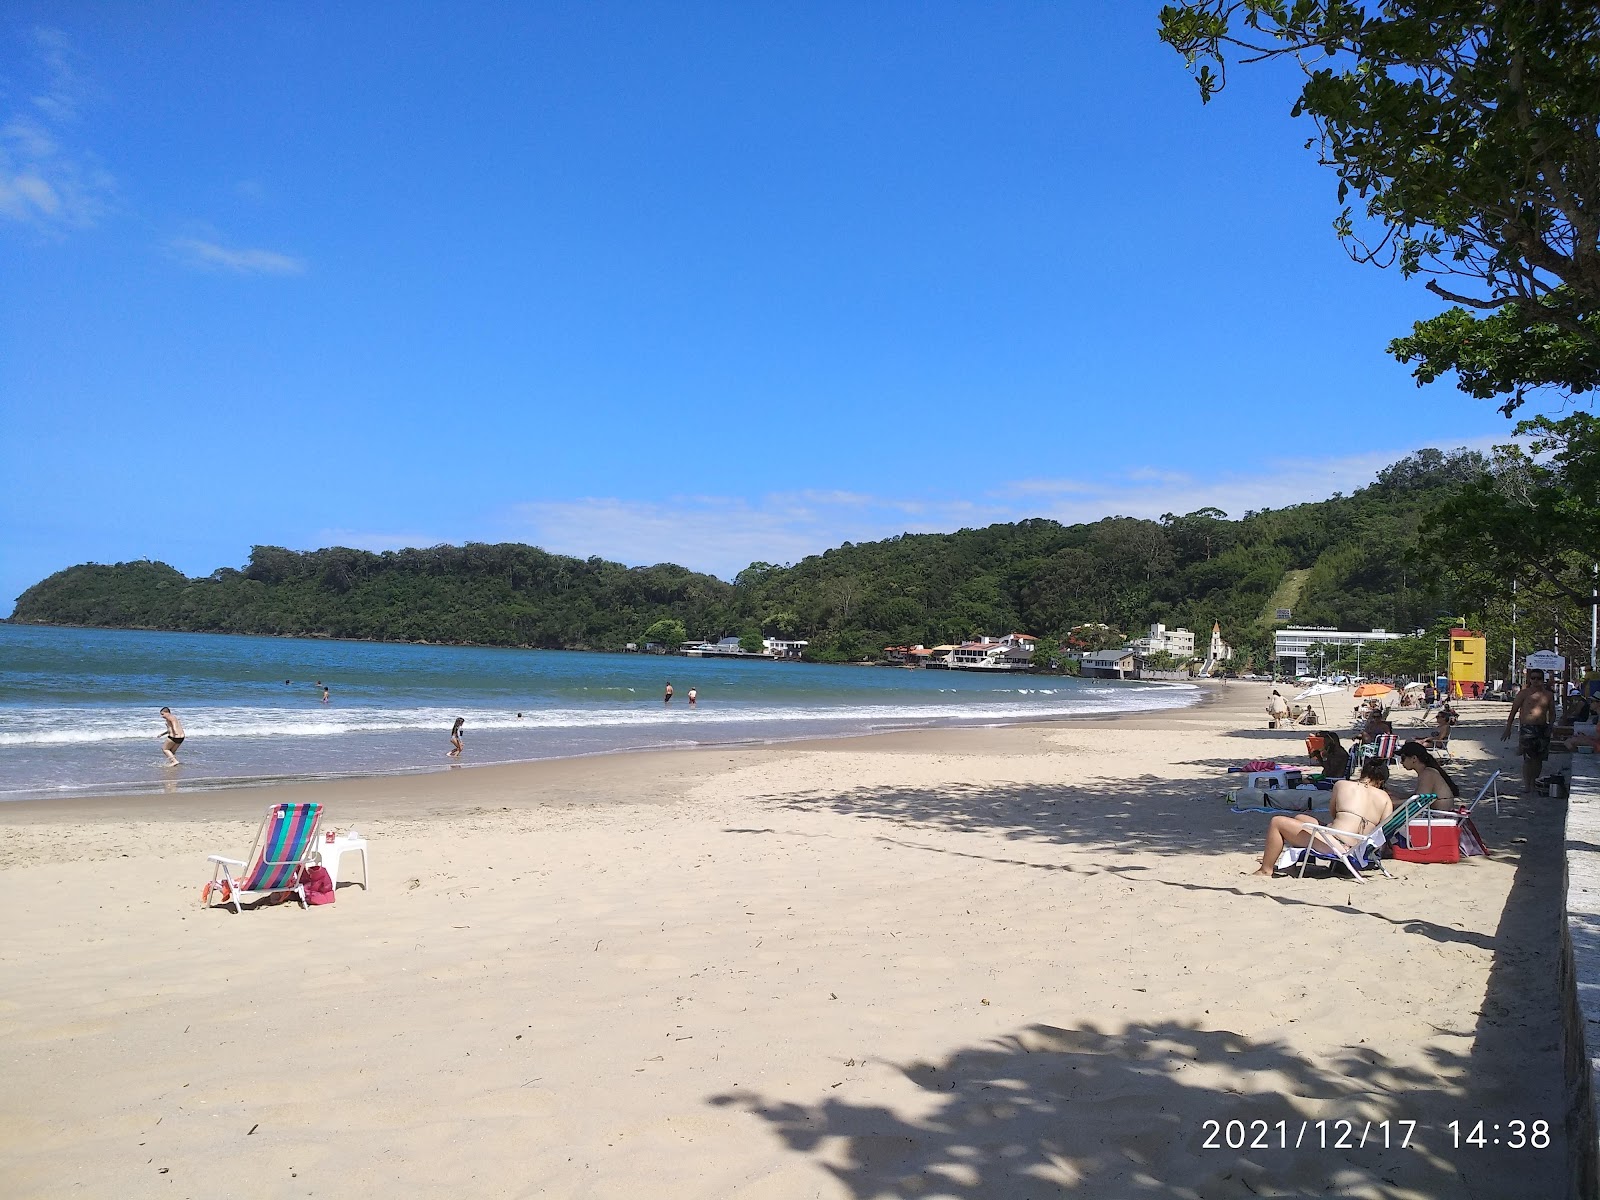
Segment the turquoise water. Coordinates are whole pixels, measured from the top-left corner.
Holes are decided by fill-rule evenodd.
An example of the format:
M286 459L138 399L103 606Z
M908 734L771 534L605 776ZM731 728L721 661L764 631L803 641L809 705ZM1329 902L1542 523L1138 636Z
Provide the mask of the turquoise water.
M451 721L464 717L464 764L499 763L637 749L830 736L940 725L999 723L1184 705L1199 695L1193 687L954 672L749 661L0 625L0 800L81 794L198 789L294 778L395 774L445 768ZM171 707L187 728L179 767L166 766L158 742L163 704ZM668 679L678 694L670 707L661 700ZM685 702L691 686L701 693L696 709Z

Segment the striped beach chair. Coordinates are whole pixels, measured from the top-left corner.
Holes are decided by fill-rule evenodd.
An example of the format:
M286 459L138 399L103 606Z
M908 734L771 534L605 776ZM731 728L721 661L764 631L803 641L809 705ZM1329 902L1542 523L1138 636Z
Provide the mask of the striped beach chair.
M1353 757L1353 769L1358 773L1361 765L1367 761L1374 759L1388 764L1392 762L1399 749L1400 742L1398 736L1393 734L1382 734L1374 742L1360 745Z
M293 892L303 909L308 905L299 877L314 847L322 806L317 803L280 803L269 807L248 860L237 860L218 855L207 856L214 865L213 881L203 891L203 902L210 903L217 897L241 913L240 893ZM236 876L231 868L241 868Z

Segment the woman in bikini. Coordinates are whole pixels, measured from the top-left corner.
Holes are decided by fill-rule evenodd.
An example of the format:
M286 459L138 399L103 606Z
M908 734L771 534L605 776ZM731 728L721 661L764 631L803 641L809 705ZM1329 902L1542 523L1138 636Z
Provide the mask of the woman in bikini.
M1266 845L1259 868L1254 874L1272 876L1277 860L1286 846L1303 848L1309 844L1312 836L1308 826L1321 823L1333 828L1360 835L1369 834L1392 815L1393 803L1385 788L1389 777L1387 766L1380 761L1370 760L1363 765L1359 779L1338 781L1330 794L1330 813L1326 822L1319 822L1313 814L1274 815L1269 826Z
M464 724L464 718L456 717L450 733L452 748L448 753L446 757L460 757L463 749L461 736L461 732Z
M1403 744L1397 755L1402 766L1416 774L1416 795L1432 794L1435 798L1431 803L1431 808L1439 810L1453 810L1460 795L1460 788L1421 742L1413 740Z

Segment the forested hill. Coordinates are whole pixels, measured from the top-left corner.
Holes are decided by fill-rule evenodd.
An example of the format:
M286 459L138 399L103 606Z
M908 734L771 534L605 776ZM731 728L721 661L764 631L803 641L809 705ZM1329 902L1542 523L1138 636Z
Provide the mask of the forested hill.
M1454 604L1439 571L1408 561L1421 519L1452 487L1484 470L1481 455L1429 450L1396 463L1356 494L1228 519L1215 509L1155 521L1116 517L1073 527L1042 519L942 534L909 534L879 542L844 545L790 566L753 563L732 584L673 565L630 568L596 558L575 559L516 544L449 546L378 553L341 548L304 552L257 546L243 570L224 568L196 580L155 561L69 567L28 589L16 602L16 622L551 647L611 649L642 640L657 621L681 621L688 637L713 637L757 631L809 638L817 658L840 659L875 654L885 643L941 643L976 634L1021 630L1049 637L1085 623L1104 623L1134 636L1155 619L1205 635L1216 620L1234 645L1260 652L1270 640L1271 607L1300 585L1292 606L1296 623L1408 630L1429 624Z

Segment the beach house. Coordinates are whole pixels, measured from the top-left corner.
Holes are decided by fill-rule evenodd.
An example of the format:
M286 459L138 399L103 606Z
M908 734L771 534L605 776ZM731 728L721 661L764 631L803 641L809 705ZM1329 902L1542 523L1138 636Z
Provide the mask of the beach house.
M1080 660L1080 673L1083 677L1125 679L1137 677L1137 654L1131 646L1117 649L1085 652Z
M949 668L959 670L989 670L1008 671L1025 670L1030 666L1037 641L1032 635L1014 633L999 637L985 636L976 641L965 642L952 648L949 658Z
M808 640L774 637L767 637L762 639L765 653L773 658L786 659L798 659L802 657L809 644Z

